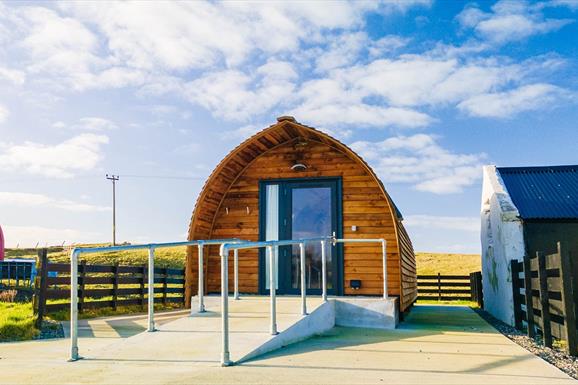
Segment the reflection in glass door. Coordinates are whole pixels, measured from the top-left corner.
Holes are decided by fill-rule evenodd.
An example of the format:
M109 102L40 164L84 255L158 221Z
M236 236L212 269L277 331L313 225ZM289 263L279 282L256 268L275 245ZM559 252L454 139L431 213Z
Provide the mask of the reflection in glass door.
M328 236L332 235L332 216L331 187L296 187L292 189L291 210L291 231L292 239L309 238ZM306 244L306 289L321 289L322 274L321 243ZM291 289L300 289L300 255L299 246L293 245L291 256ZM327 257L327 281L328 289L332 289L331 268L332 264L330 251Z
M330 236L334 233L339 237L338 225L340 213L338 201L340 181L336 179L304 179L300 180L280 180L262 183L260 196L261 202L261 226L260 235L262 240L312 238ZM300 290L300 261L299 246L277 248L277 278L279 293L284 294L298 294ZM322 273L321 242L306 245L306 284L308 293L313 294L321 293ZM327 283L329 293L337 294L338 284L338 259L335 247L329 246L327 252ZM269 289L269 259L266 251L261 253L261 287L264 292Z

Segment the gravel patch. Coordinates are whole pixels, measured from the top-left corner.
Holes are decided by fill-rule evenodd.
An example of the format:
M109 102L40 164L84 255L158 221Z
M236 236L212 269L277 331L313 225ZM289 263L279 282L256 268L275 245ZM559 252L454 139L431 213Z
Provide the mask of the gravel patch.
M49 320L43 320L42 324L41 333L34 339L48 339L63 338L65 337L63 328L60 322Z
M565 351L555 348L548 348L541 344L541 337L537 336L535 341L528 337L525 333L514 328L495 318L484 310L474 308L473 310L487 322L508 338L527 350L558 368L575 379L578 379L578 357L569 356Z

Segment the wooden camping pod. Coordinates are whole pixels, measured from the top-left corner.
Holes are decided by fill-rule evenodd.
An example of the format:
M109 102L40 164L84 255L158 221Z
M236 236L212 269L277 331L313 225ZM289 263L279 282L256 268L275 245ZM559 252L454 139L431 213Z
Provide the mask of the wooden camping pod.
M196 202L189 228L188 239L208 239L239 238L254 241L260 240L259 191L261 181L274 179L335 177L340 180L342 203L341 218L342 236L346 238L385 238L387 242L387 262L388 294L400 298L400 311L404 311L415 302L417 291L415 258L411 241L402 224L402 218L382 184L373 171L355 152L337 140L315 129L296 122L293 117L279 117L276 123L249 138L228 154L215 169L206 182ZM383 295L383 284L381 246L376 244L346 244L343 248L341 286L343 295ZM239 287L241 293L259 294L259 254L257 250L240 250L239 255ZM205 279L205 293L220 292L220 260L218 246L207 246L204 253ZM187 254L186 279L186 299L189 307L191 296L197 294L197 248L190 247ZM352 280L362 280L361 289L353 290L348 283ZM291 167L297 163L308 165L305 170L295 171ZM231 277L234 267L229 263ZM228 282L232 288L232 279Z

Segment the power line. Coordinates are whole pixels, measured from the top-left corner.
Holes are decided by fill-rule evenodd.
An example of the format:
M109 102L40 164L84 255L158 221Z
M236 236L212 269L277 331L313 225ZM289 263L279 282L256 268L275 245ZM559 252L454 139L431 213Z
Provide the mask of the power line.
M207 179L204 177L200 177L178 176L173 176L151 175L140 175L122 174L123 178L134 178L155 179L166 179L187 180L202 180Z

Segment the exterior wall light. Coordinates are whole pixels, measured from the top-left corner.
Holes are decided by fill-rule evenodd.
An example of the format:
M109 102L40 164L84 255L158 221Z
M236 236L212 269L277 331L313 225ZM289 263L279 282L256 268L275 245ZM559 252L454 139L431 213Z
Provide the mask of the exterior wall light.
M291 170L298 172L303 171L304 171L308 168L307 165L306 165L302 163L297 163L292 166L291 165Z

